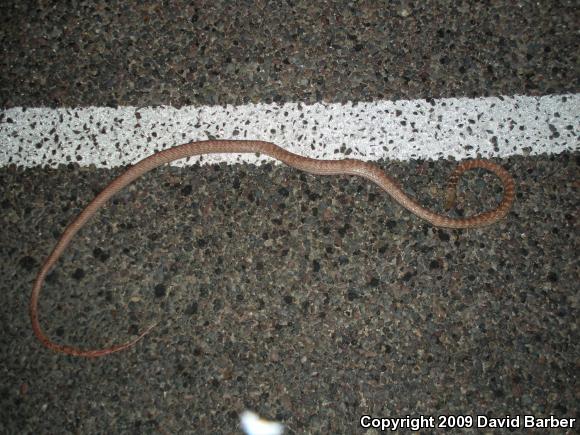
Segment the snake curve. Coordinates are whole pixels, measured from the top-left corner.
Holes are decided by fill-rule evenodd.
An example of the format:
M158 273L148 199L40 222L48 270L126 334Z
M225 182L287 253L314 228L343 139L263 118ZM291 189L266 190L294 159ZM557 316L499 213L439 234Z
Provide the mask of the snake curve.
M42 286L47 275L77 233L98 210L114 195L136 179L155 168L175 160L198 155L221 153L254 153L267 155L292 167L312 174L323 175L353 175L365 178L373 182L389 194L397 202L412 213L438 227L455 228L471 228L489 225L506 216L513 202L515 193L515 183L510 174L502 167L490 161L484 160L471 160L460 163L450 176L447 191L447 207L450 208L454 202L456 185L462 173L469 169L482 168L494 173L503 183L503 197L496 209L466 218L451 218L428 210L406 194L391 177L386 174L376 165L359 160L348 159L340 160L320 160L297 155L269 142L249 140L208 140L188 143L157 152L133 165L107 185L66 228L50 254L41 266L34 282L29 305L29 312L34 334L43 345L54 351L76 356L89 357L99 357L129 348L142 339L156 324L151 325L135 338L127 342L102 349L87 350L54 342L45 334L40 325L38 313L38 302Z

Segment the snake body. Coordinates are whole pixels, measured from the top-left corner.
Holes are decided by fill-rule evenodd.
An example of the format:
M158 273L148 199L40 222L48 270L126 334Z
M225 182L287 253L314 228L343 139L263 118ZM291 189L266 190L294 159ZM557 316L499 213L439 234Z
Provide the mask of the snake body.
M515 184L509 173L502 167L492 162L484 160L471 160L459 164L450 177L447 193L448 197L447 206L451 206L454 200L457 181L464 171L475 168L482 168L492 172L502 181L504 190L502 200L496 209L465 218L451 218L428 210L404 193L397 183L377 166L367 162L352 159L338 160L319 160L294 154L272 143L260 141L223 140L212 140L188 143L158 152L136 163L115 179L95 197L65 230L51 252L42 265L35 279L30 300L29 311L34 333L40 342L51 350L71 355L87 357L97 357L127 349L143 338L154 326L149 327L134 339L125 343L102 349L88 350L56 343L45 334L40 326L37 305L42 286L47 275L76 234L99 209L114 195L139 177L155 168L172 161L196 155L220 153L258 153L270 156L292 167L312 174L323 175L353 175L365 178L373 182L392 196L394 200L414 214L436 226L451 228L468 228L479 227L491 224L506 216L514 200Z

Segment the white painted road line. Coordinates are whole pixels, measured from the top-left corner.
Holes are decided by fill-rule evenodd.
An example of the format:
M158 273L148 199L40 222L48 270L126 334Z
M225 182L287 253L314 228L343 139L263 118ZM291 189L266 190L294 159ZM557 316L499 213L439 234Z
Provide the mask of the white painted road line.
M367 160L389 159L393 160L455 158L496 157L577 151L580 114L580 94L533 97L528 96L399 101L384 101L365 103L303 105L299 103L232 106L171 107L67 108L13 108L0 111L0 166L12 164L27 167L42 165L56 166L61 163L76 162L82 165L94 164L98 167L112 167L133 163L159 150L194 140L219 139L257 139L271 141L295 153L319 159L352 158ZM249 162L259 164L269 158L250 155L201 156L202 162ZM200 157L177 162L176 165L193 164Z

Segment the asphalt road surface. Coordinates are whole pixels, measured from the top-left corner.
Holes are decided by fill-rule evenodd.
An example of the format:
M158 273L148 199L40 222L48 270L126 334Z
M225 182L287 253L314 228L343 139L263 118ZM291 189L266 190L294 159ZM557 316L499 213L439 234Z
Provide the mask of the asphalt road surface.
M443 422L459 433L544 431L557 425L559 433L577 433L579 413L578 258L579 153L578 6L573 1L463 2L308 2L304 1L85 2L3 1L0 7L0 158L0 432L8 434L240 433L239 416L246 408L285 425L286 433L377 434L397 426L399 433L422 423L422 433L439 433ZM132 349L102 358L86 359L54 353L35 340L28 316L28 302L35 274L68 223L123 167L154 151L186 141L207 139L266 139L323 158L363 158L376 161L422 204L442 212L442 187L457 160L481 155L502 164L517 181L516 201L506 219L482 229L450 230L436 228L405 211L367 181L351 177L317 177L265 161L227 160L156 169L120 193L83 229L49 276L40 301L41 325L56 342L96 349L130 339L154 321L158 326ZM475 170L461 180L455 216L469 215L493 207L501 196L501 185L493 176Z

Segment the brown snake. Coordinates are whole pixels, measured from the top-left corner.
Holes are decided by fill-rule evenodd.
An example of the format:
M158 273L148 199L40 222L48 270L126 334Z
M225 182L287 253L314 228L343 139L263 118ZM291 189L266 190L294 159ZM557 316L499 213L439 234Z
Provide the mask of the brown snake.
M447 193L447 208L451 207L455 199L456 184L461 174L467 170L475 168L482 168L492 172L502 181L504 191L502 200L496 209L466 218L451 218L428 210L404 193L394 180L383 172L378 166L359 160L318 160L294 154L272 143L259 141L225 140L221 141L211 140L188 143L158 152L138 162L115 179L93 199L65 230L50 254L41 267L36 277L31 296L29 310L33 330L37 338L49 349L71 355L87 357L97 357L127 349L143 338L155 325L150 326L136 338L128 342L103 349L93 350L86 350L53 342L42 330L39 321L37 306L41 289L47 275L76 234L97 211L114 195L139 177L155 168L172 161L196 155L220 153L261 153L274 158L292 167L309 173L323 175L356 175L369 179L388 193L401 205L419 217L428 221L435 226L451 228L469 228L489 225L506 216L514 200L515 186L513 179L505 169L493 162L482 160L472 160L459 164L450 177Z

